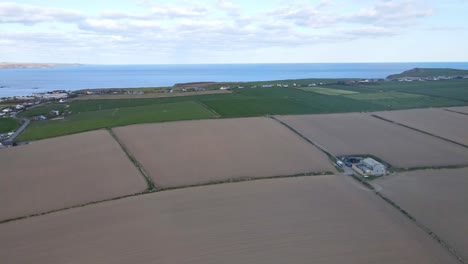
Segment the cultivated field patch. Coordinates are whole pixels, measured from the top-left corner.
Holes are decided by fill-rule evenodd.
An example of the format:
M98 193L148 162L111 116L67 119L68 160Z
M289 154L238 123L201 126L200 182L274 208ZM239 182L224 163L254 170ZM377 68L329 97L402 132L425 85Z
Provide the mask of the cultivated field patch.
M228 94L232 91L222 90L205 90L207 91L193 92L178 92L174 93L158 92L150 92L142 94L105 94L87 95L78 97L73 100L88 100L107 99L105 100L114 99L133 99L156 98L177 97L190 96L194 96L212 94Z
M378 92L374 93L364 93L351 95L347 95L346 97L357 100L375 100L390 99L411 98L415 98L424 97L424 95L413 94L397 92Z
M468 164L468 148L407 128L381 120L368 114L354 113L348 114L309 115L297 116L280 116L279 118L311 140L317 143L336 155L371 154L398 168L408 168L434 166L440 166L463 165Z
M333 171L333 167L327 157L320 151L283 126L271 119L265 118L245 118L239 119L204 120L128 126L112 129L128 150L142 165L154 180L156 185L164 187L177 187L243 178L250 178L291 175L300 173Z
M468 199L468 168L461 169L431 170L426 170L407 172L378 179L373 182L383 188L381 192L388 197L413 216L421 223L434 232L452 247L466 260L468 260L468 225L468 212L466 202Z
M394 111L378 112L374 114L378 116L425 132L448 139L461 144L468 146L468 115L463 115L443 110L444 109L417 109L413 110L406 110Z
M446 108L449 110L457 112L467 114L468 116L468 106L464 107L458 107Z
M347 90L338 89L319 87L304 87L299 89L310 92L313 92L326 95L343 95L358 94L358 92Z
M21 146L0 150L0 221L25 216L42 213L140 192L146 190L146 183L143 177L127 157L118 144L107 131L96 131L35 142L29 145Z
M171 103L118 108L114 108L97 111L87 111L78 113L61 120L54 120L40 121L32 123L28 129L19 136L18 141L34 140L57 136L82 132L97 129L122 125L141 123L158 122L180 120L192 119L213 118L215 114L199 103L191 101L185 102Z
M39 263L62 263L72 260L77 263L94 263L98 260L102 263L169 263L304 263L305 259L317 263L335 264L348 263L404 263L449 264L458 262L434 240L396 210L372 193L365 190L349 179L338 176L317 176L216 185L155 193L75 209L0 225L0 258L4 264Z

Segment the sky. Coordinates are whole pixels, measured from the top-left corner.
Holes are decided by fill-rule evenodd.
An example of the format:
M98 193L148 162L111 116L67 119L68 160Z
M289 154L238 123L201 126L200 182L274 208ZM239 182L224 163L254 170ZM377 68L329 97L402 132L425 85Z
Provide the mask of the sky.
M0 62L45 62L99 64L195 64L218 63L312 63L335 62L468 62L468 0L350 0L346 1L330 0L240 0L236 1L218 0L181 1L137 0L82 0L78 1L58 0L19 0L15 1L0 1Z

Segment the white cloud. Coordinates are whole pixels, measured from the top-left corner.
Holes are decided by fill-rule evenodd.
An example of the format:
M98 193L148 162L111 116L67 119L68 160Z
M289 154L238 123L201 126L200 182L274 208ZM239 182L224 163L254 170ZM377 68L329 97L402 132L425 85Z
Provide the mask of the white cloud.
M72 10L60 8L46 7L42 7L30 5L14 3L12 2L0 2L0 23L16 23L31 24L43 22L73 22L82 19L84 16L80 12Z

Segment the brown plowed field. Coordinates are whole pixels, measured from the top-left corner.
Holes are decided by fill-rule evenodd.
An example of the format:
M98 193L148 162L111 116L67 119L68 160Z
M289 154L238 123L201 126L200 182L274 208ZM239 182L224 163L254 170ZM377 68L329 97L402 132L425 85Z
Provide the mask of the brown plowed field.
M457 263L452 256L435 241L397 211L371 192L363 189L350 179L339 176L314 176L216 185L156 193L103 203L0 225L0 258L3 264L42 263L52 264L57 263L201 263L205 264L232 263L279 263L283 264L306 263L338 264L347 263L376 263L383 264L407 263L444 264Z
M465 107L455 107L447 108L447 109L458 112L468 114L468 106L463 106Z
M315 172L334 171L333 166L326 156L320 151L282 125L269 118L243 118L239 119L204 120L138 125L117 128L113 129L118 137L132 154L142 165L158 186L167 187L178 187L248 177L261 177L289 175L308 172Z
M371 154L397 167L403 168L433 166L440 166L468 164L468 149L464 147L425 134L420 132L381 120L368 114L354 113L346 114L307 115L299 116L282 116L278 118L291 126L308 138L324 147L329 151L337 155L366 154Z
M451 112L441 109L417 109L413 110L389 111L374 113L378 116L428 133L448 139L461 144L468 145L468 115L464 115Z
M466 260L468 260L468 207L467 203L468 199L468 168L461 169L439 170L427 170L408 172L382 178L375 181L375 183L383 188L382 193L394 201L401 207L412 215L420 222L438 235L457 251Z
M13 218L46 212L83 204L135 193L146 190L146 183L143 177L129 160L118 144L106 130L96 131L39 141L23 146L0 150L0 221Z

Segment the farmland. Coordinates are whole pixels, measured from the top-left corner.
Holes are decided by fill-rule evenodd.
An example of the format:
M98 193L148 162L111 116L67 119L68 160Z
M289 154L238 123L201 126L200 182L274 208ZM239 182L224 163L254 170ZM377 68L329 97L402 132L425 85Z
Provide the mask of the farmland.
M41 122L36 122L32 124L30 128L20 135L18 140L22 141L29 140L34 140L86 131L103 128L138 123L158 122L191 119L201 119L215 117L214 113L206 109L203 105L190 101L185 102L161 104L109 109L98 111L91 111L81 112L61 120L49 120Z
M426 170L402 173L376 180L375 183L382 188L381 192L391 199L421 222L425 226L436 233L460 254L465 260L468 259L468 239L466 235L468 232L468 212L466 209L466 201L468 201L468 168L461 169L439 170Z
M299 89L306 91L313 92L326 95L345 95L354 94L358 93L358 92L346 90L336 89L331 88L315 87L305 87Z
M87 95L78 97L73 100L85 100L108 99L134 99L155 98L173 97L188 96L193 96L211 94L227 94L231 91L221 90L211 90L196 92L172 93L167 93L163 90L159 88L160 92L150 92L142 94L107 94L99 95L101 94L91 95ZM128 89L131 90L139 90L137 89Z
M0 118L0 133L5 133L16 130L20 125L19 121L15 119L11 118Z
M447 110L454 111L459 113L466 114L468 115L468 107L454 107L450 108L447 108Z
M258 88L232 88L232 94L220 91L207 91L215 94L206 94L192 95L188 93L179 93L174 96L159 98L74 100L64 104L52 103L36 107L21 113L20 117L32 117L40 115L48 115L51 110L57 110L67 113L64 120L58 120L42 122L34 122L17 141L26 141L64 135L93 129L138 123L170 121L219 117L223 118L244 117L271 115L286 115L355 112L362 112L431 107L443 107L462 106L468 104L468 80L450 80L427 82L403 82L389 81L363 85L338 85L337 82L344 82L345 80L319 80L329 84L318 87L308 87L307 84L318 80L298 80L276 81L290 85L289 88L279 87L260 88L261 84L272 84L274 81L266 82L227 84L212 84L210 89L214 89L224 85L252 87L252 85ZM115 116L109 117L111 113L125 113L123 119ZM174 109L169 114L163 111L173 103ZM304 85L296 88L292 87L293 84ZM205 108L204 114L200 112L201 108ZM94 121L87 121L88 117ZM149 107L139 109L136 107Z
M310 177L269 180L201 187L156 193L84 207L0 225L0 257L3 263L62 263L72 260L77 263L93 263L97 260L102 263L153 263L157 261L163 263L302 263L306 260L322 263L408 263L449 264L458 262L433 240L411 222L370 192L364 190L340 176L318 176Z
M382 159L397 168L409 168L433 166L468 165L468 149L464 147L424 134L420 132L381 120L368 114L351 113L349 114L313 115L295 116L282 116L278 118L292 127L308 138L322 146L335 155L370 154Z
M380 112L375 113L375 115L400 124L444 138L468 146L468 116L450 112L442 109L416 109L414 110L404 110Z
M113 130L119 139L128 150L141 164L152 178L157 186L165 188L179 187L217 182L233 179L255 178L291 175L305 173L312 173L333 172L334 168L326 155L272 119L264 118L245 118L235 119L186 121L156 124L138 125L115 128Z
M1 170L0 187L0 221L8 219L42 213L140 192L145 190L147 186L143 177L128 159L118 144L107 131L100 130L91 132L40 141L29 145L0 150L0 166Z

